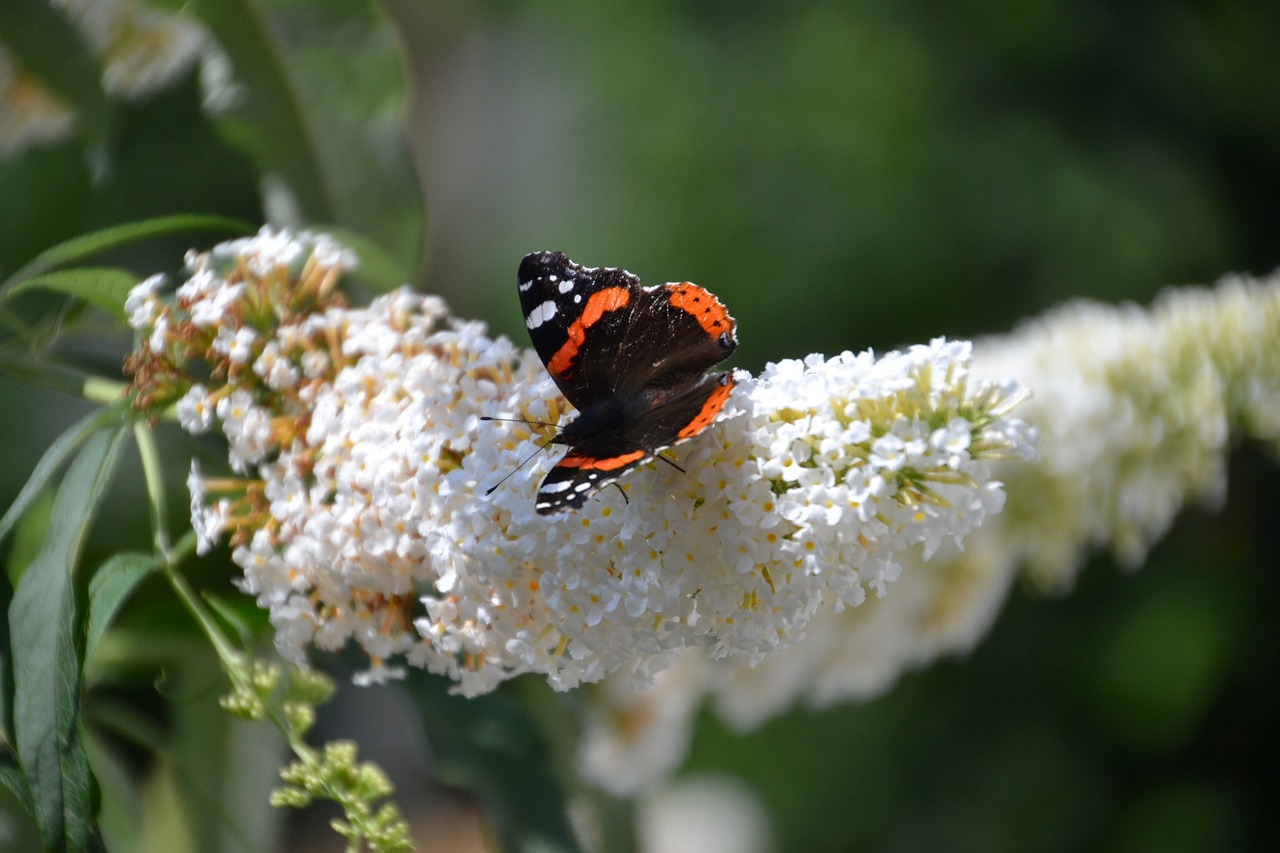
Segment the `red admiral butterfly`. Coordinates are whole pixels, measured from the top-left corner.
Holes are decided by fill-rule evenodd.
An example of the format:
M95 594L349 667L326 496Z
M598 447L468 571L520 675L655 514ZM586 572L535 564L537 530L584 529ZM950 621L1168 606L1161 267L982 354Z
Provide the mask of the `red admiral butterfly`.
M569 451L543 479L534 505L541 515L582 506L587 496L666 448L695 436L710 425L727 400L735 382L729 373L707 375L705 371L729 357L737 346L734 320L715 296L689 281L642 288L638 277L622 269L581 267L557 251L526 255L518 272L521 306L533 346L565 398L579 411L550 442L569 446Z

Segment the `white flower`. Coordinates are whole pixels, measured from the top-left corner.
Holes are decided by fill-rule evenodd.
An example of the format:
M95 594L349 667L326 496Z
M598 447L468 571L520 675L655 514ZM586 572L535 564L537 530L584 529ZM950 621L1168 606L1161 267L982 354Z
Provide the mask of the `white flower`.
M226 356L233 364L246 364L252 356L254 347L258 339L258 334L253 328L245 326L238 328L223 325L218 327L216 336L211 345L212 352Z
M282 345L275 341L269 341L253 364L254 370L266 383L273 390L281 391L295 386L300 381L300 374L298 370L283 353Z
M232 468L241 473L247 473L250 466L262 460L271 448L271 422L269 412L254 403L252 395L248 391L239 390L217 401L216 412L231 447L229 458Z
M180 426L188 432L194 435L202 434L209 431L212 426L215 412L211 404L208 390L201 384L196 384L177 402L176 413Z
M871 446L870 463L887 471L893 471L901 469L907 462L908 448L902 438L896 435L885 435L875 440Z
M167 316L161 315L155 319L154 323L151 328L151 333L147 339L147 343L148 347L152 353L160 354L165 352L168 341L169 327L169 320Z
M934 430L930 437L930 446L935 450L945 454L946 462L949 468L958 469L964 461L968 459L968 451L971 441L971 425L962 418L954 418L944 427Z
M167 279L163 274L156 274L145 279L130 290L124 305L124 310L131 328L140 330L151 325L160 314L161 303L157 295Z
M193 528L197 536L197 553L202 555L208 553L219 541L225 526L229 505L226 500L219 500L211 505L207 502L205 481L197 460L193 460L187 481L190 496Z
M252 328L242 327L236 332L228 350L227 354L231 362L237 364L246 364L252 356L254 346L257 340L257 334Z
M217 287L219 279L207 270L202 270L195 275L183 286L178 289L177 297L190 301L191 307L191 322L198 328L225 327L228 316L238 309L238 304L245 291L245 286L241 284ZM212 288L210 293L203 292L205 288Z
M561 688L712 638L716 653L759 657L794 641L826 595L851 605L862 601L864 581L879 589L896 575L895 554L913 542L964 534L982 520L982 504L941 501L922 514L908 497L925 481L896 482L908 443L897 438L898 456L884 464L867 448L815 454L818 439L756 403L755 396L784 401L789 414L800 407L766 375L759 380L743 379L721 425L681 450L680 466L694 475L652 465L594 497L580 513L548 519L533 512L533 481L554 461L548 454L536 459L530 478L511 478L486 499L481 493L535 448L525 428L482 424L475 418L483 412L521 412L534 419L549 419L554 390L532 358L515 369L509 344L483 338L473 326L406 335L375 323L391 306L378 301L366 313L344 312L345 353L368 352L317 393L307 441L322 449L315 471L333 502L310 507L311 520L324 518L325 541L345 543L336 556L327 548L304 548L298 553L325 555L295 567L335 612L351 613L352 585L368 590L363 597L401 595L410 588L436 590L421 597L426 615L414 621L430 668L456 673L458 654L485 662L476 689L526 670L543 672ZM803 368L803 385L821 409L803 420L810 425L829 415L832 397L885 393L862 371L827 371L826 361ZM895 357L888 381L897 389L921 361ZM452 558L441 562L425 544L437 536L452 544ZM396 353L394 341L422 337L422 349ZM831 434L867 435L872 430L839 425ZM915 354L926 361L935 355L926 347ZM944 459L936 470L955 473ZM967 475L987 479L976 466Z

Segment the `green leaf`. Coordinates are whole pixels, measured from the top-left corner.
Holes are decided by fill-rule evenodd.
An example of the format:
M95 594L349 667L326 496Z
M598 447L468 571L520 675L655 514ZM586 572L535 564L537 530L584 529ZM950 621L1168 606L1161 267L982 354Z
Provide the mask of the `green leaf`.
M143 849L141 834L142 813L135 776L136 770L127 756L106 738L89 727L86 731L86 749L92 772L99 782L102 793L102 803L98 822L105 841L110 850L135 851Z
M235 108L214 117L221 131L253 159L260 173L279 177L302 222L331 223L360 233L384 248L399 272L379 279L413 280L420 263L424 216L420 189L403 134L404 74L395 34L373 2L299 3L292 0L206 0L192 6L230 56L244 93Z
M96 403L113 403L121 399L127 386L122 382L105 379L70 365L59 362L40 352L11 345L17 342L11 340L8 347L0 348L0 375L21 383L34 385ZM23 334L30 331L31 325L24 326Z
M40 494L73 451L89 436L120 416L118 409L109 408L95 410L71 427L52 443L38 462L30 477L0 521L0 543L4 540L31 504Z
M101 82L101 70L98 60L73 24L46 0L8 0L0 5L0 38L22 67L75 111L79 131L93 140L105 136L110 110Z
M11 762L6 758L0 758L0 785L7 789L29 814L35 815L29 786L26 779L19 766Z
M109 268L73 268L75 269L48 272L22 281L9 290L5 295L11 297L26 291L41 289L64 293L75 297L104 310L120 321L125 321L124 303L130 291L138 282L137 276L124 270Z
M168 234L189 231L226 231L239 234L250 233L253 229L241 221L219 216L191 214L160 217L111 227L76 237L45 250L8 278L0 287L0 295L21 282L51 270L130 243Z
M89 666L101 638L121 607L139 583L157 568L153 555L142 553L121 553L112 557L95 572L89 586L89 611L84 656L84 667Z
M500 692L470 699L448 694L452 681L413 670L404 684L419 712L417 717L442 778L478 794L501 840L499 848L514 853L567 853L580 849L567 818L567 805L562 788L550 770L553 764L543 737L523 707Z
M223 684L220 680L218 692L202 688L198 699L171 704L171 763L182 801L186 804L185 825L200 842L198 850L245 851L277 849L280 814L275 809L263 808L273 788L279 783L279 771L285 751L283 734L272 725L249 724L226 713L216 701ZM194 681L209 670L218 671L217 661L207 644L183 676L186 683L180 686L184 693L202 687Z
M11 587L16 587L22 575L35 560L43 546L53 509L54 495L48 489L38 493L14 530L14 535L7 562L7 575Z
M202 594L203 600L207 603L217 616L233 630L242 644L247 645L251 642L253 632L248 622L223 598L205 590Z
M92 843L95 791L84 747L79 709L81 696L81 649L73 572L95 511L106 491L119 455L123 430L100 431L87 440L58 488L45 546L19 582L9 609L11 647L14 655L14 725L18 757L30 787L36 820L48 850L83 851Z

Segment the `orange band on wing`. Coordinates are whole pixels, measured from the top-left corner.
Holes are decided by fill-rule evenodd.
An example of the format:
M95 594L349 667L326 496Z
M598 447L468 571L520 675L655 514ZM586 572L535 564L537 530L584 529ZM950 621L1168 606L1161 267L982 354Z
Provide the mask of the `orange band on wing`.
M583 456L569 454L557 463L557 467L609 470L620 468L643 458L647 453L643 450L638 450L631 453L604 459L595 459Z
M670 304L692 315L711 338L718 338L725 333L732 333L734 322L718 299L703 288L688 281L677 284L668 284Z
M548 370L555 376L566 376L570 371L574 360L585 337L586 330L600 320L606 313L626 306L631 298L629 290L624 287L611 287L597 291L589 297L582 313L567 329L568 338L547 363Z
M678 438L682 439L689 438L697 434L710 425L725 404L735 384L734 380L726 375L724 382L714 390L703 405L697 416L690 421L678 434Z

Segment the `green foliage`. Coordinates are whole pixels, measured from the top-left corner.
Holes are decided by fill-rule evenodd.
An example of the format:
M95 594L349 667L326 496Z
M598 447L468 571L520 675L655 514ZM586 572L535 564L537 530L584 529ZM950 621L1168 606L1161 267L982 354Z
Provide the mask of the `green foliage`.
M205 231L245 233L250 229L243 223L223 217L200 215L175 215L117 225L74 237L42 251L23 267L8 277L0 287L4 290L30 284L31 280L38 280L51 270L81 261L120 247L163 235L177 233L184 234ZM84 268L71 272L84 273ZM121 298L116 308L124 305Z
M4 690L0 697L8 750L0 755L0 782L32 815L47 849L84 850L101 844L96 776L113 782L101 804L107 842L117 849L215 849L233 818L221 809L196 808L180 799L224 785L217 775L195 786L167 759L153 772L139 775L135 760L123 758L119 738L156 755L198 761L235 754L236 733L224 725L201 726L204 754L184 740L184 721L205 714L177 693L169 732L103 695L133 681L138 667L191 667L192 624L178 629L157 657L147 640L159 623L118 627L135 601L155 601L149 579L166 576L218 648L235 689L270 687L262 671L240 677L236 654L218 624L234 625L239 643L259 643L264 626L260 617L243 618L211 589L202 594L219 615L213 618L171 570L193 550L190 534L171 546L162 453L146 428L137 432L148 499L134 517L151 517L153 553L92 554L101 564L92 575L77 571L91 518L120 496L84 472L95 458L105 465L118 457L120 408L113 405L84 415L46 448L0 519L0 541L17 532L7 565L15 588L5 620ZM27 70L77 112L79 143L93 141L87 200L57 197L73 185L39 180L54 153L31 152L32 169L0 169L0 188L16 227L4 229L0 252L0 370L10 378L102 401L119 397L118 360L107 371L68 343L67 332L95 309L120 329L126 296L143 275L175 266L184 246L208 246L206 231L245 234L260 216L256 205L230 208L206 193L187 196L182 207L213 212L145 217L162 194L139 187L133 223L110 209L137 157L147 177L178 174L130 147L129 134L146 113L108 100L99 82L103 65L63 16L42 0L22 1L0 10L2 40ZM341 223L361 258L361 279L376 290L388 290L410 279L419 261L422 214L398 126L401 82L394 41L373 5L336 4L332 13L282 2L206 5L201 12L237 65L237 82L249 98L213 117L213 124L265 174L275 174L274 200L291 198L304 221ZM271 717L298 747L330 685L318 676L302 674L256 715ZM348 822L356 838L372 838L384 849L396 849L405 829L387 808ZM159 129L148 138L171 140L183 171L195 164L179 133ZM220 794L228 804L255 787L228 779ZM238 846L270 838L242 818ZM80 154L68 149L67 168L53 168L59 177L81 173ZM39 205L51 203L78 215L45 221ZM381 165L383 180L349 166L359 161ZM144 707L159 668L135 690ZM158 819L153 809L162 799L173 819ZM265 791L247 806L264 806ZM164 121L178 116L170 103Z
M47 849L74 851L89 850L95 833L92 821L96 795L84 747L80 715L82 647L80 633L82 613L78 612L74 582L75 569L93 514L115 469L121 432L101 431L87 440L57 491L44 546L17 584L9 611L10 647L20 652L13 661L15 748L31 791L36 821Z
M393 803L375 808L374 802L391 795L393 788L383 772L373 764L356 764L356 745L349 742L331 742L319 753L309 751L280 772L287 786L272 793L272 805L304 808L314 799L332 799L342 807L345 819L333 821L334 830L352 845L367 844L372 853L399 853L413 849L407 827Z
M0 542L4 539L36 499L47 487L57 472L74 451L90 437L100 431L117 415L107 410L100 410L92 413L66 431L50 444L23 487L0 520ZM17 583L17 578L10 578L13 583Z
M404 179L412 170L399 130L404 85L394 38L373 3L292 3L281 0L213 0L196 4L200 17L229 55L243 89L240 101L219 118L220 130L252 158L260 174L280 176L303 223L331 223L364 235L394 259L401 283L411 278L421 262L422 206L416 184Z
M21 281L8 291L8 296L13 297L32 290L45 290L62 293L75 297L103 310L119 321L125 321L123 306L129 292L137 283L136 277L124 270L104 268L83 268L45 273Z
M515 853L573 853L581 848L567 817L564 786L554 772L572 757L554 752L553 747L566 748L564 741L548 741L538 729L528 706L513 701L509 691L472 699L451 695L447 681L415 672L408 678L408 691L425 738L433 747L442 778L464 789L476 792L487 805L501 840L501 849ZM618 836L612 843L622 843L624 836Z
M88 618L85 641L84 662L87 669L106 631L137 586L158 568L153 555L134 552L125 552L113 555L93 573L88 592Z

